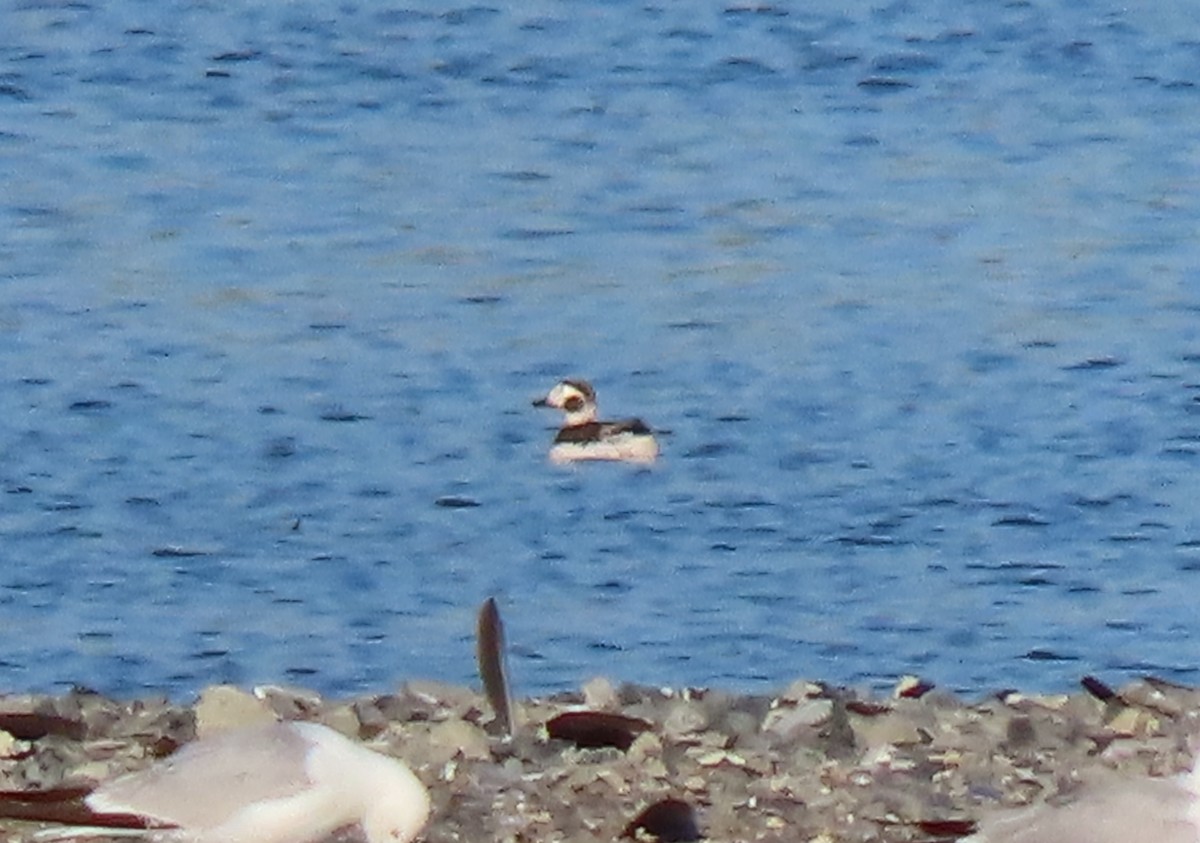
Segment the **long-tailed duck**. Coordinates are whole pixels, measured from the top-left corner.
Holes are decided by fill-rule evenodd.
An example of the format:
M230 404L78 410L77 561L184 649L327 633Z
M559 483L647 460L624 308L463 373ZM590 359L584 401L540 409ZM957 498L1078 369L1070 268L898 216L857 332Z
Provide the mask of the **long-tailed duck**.
M565 414L564 424L556 436L549 455L552 462L559 463L589 460L652 462L658 457L659 447L651 429L639 419L635 418L613 421L597 421L597 407L595 391L587 380L569 379L557 383L545 397L534 401L534 405L561 409Z

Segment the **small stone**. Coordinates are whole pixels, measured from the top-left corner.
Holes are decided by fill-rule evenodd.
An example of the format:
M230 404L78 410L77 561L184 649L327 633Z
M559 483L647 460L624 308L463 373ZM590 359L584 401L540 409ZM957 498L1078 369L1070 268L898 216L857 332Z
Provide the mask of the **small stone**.
M869 750L885 746L909 746L929 743L929 735L908 717L900 713L893 713L884 716L867 718L855 718L853 725L856 744L864 749Z
M695 757L696 763L703 767L715 767L725 765L744 768L747 764L746 760L739 754L725 750L711 750L699 753Z
M462 720L448 720L438 723L432 724L428 733L431 756L446 761L455 758L478 761L492 758L487 734L480 727Z
M1070 701L1070 696L1063 694L1043 694L1029 698L1033 703L1045 709L1056 711L1060 710L1067 706Z
M764 718L745 711L732 710L726 713L721 722L721 729L739 742L755 741L761 743L760 734L761 723Z
M1013 717L1007 724L1004 744L1010 749L1023 749L1030 748L1036 745L1038 736L1037 731L1032 718L1024 715Z
M361 732L364 738L372 738L387 730L392 719L381 709L376 700L356 700L350 704L360 725ZM402 713L394 719L401 720L408 720Z
M627 757L634 762L644 762L650 759L658 759L662 757L663 751L663 743L657 734L647 731L637 736L627 751Z
M691 735L704 731L709 726L709 718L701 706L696 703L681 700L672 705L664 721L662 728L663 733L668 739L677 741Z
M75 781L81 781L100 782L113 776L118 770L114 770L114 765L109 761L90 761L75 767L71 772L71 779Z
M285 720L308 719L321 710L322 702L321 696L315 692L296 687L272 685L264 685L253 688L253 695L267 704L280 718Z
M1148 736L1160 730L1160 719L1154 712L1143 709L1129 707L1121 710L1106 723L1108 730L1118 735L1143 737Z
M804 731L818 726L828 721L832 713L834 704L832 700L826 698L808 699L796 705L781 705L768 712L762 723L762 731L780 742L789 742L795 739Z
M16 739L10 732L0 730L0 758L11 758L19 754L27 752L29 743Z
M454 713L461 716L473 708L481 707L483 703L482 698L470 689L430 680L409 680L403 688L407 694L421 703Z
M618 708L619 702L616 690L609 679L602 677L594 677L583 685L582 689L585 707L594 710L614 710Z
M1142 680L1120 690L1120 698L1128 704L1152 710L1169 718L1179 717L1186 710L1181 700L1169 697L1161 690Z
M952 749L939 753L932 753L927 758L932 762L947 768L956 768L962 765L963 759L961 752L957 750Z
M194 707L196 722L196 736L200 738L228 730L278 720L268 703L234 686L218 685L204 690Z
M648 759L638 767L638 777L640 781L647 781L657 779L665 782L671 779L672 775L664 763L661 759Z
M362 733L362 724L356 712L352 706L344 704L331 707L320 714L319 720L322 724L331 728L345 736L352 739L359 739Z

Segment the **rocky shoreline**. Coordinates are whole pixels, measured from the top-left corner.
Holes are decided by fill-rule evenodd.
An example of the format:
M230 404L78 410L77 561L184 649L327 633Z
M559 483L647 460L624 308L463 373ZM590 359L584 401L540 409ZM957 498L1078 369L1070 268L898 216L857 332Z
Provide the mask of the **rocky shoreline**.
M119 702L83 690L60 696L11 695L0 699L0 826L7 841L28 841L50 821L79 821L80 796L96 782L163 757L188 740L223 729L278 718L318 721L405 760L428 787L435 805L424 841L610 841L622 838L733 841L948 841L969 832L973 821L987 812L1044 801L1068 800L1079 786L1111 775L1169 775L1190 766L1189 739L1199 734L1200 691L1148 678L1113 691L1092 678L1071 695L1024 695L1013 691L970 702L913 680L902 681L890 696L871 696L801 680L774 695L735 695L716 690L662 690L593 680L577 693L515 703L516 735L499 736L486 698L472 689L421 681L410 682L394 693L330 701L308 691L270 686L247 691L225 686L209 688L189 707L157 699Z

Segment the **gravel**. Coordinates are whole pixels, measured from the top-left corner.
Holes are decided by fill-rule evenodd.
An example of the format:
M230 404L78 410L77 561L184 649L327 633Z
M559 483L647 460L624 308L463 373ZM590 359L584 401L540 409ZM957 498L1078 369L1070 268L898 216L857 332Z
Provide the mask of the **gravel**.
M970 832L974 820L990 812L1043 801L1062 802L1090 781L1118 775L1170 775L1190 766L1189 739L1199 733L1200 691L1148 678L1115 690L1090 677L1072 695L1026 695L1011 691L971 702L908 678L882 698L800 680L774 695L738 695L712 689L658 689L593 680L577 693L515 703L516 735L501 736L485 698L469 688L413 680L395 693L332 701L304 689L212 687L188 707L162 699L119 701L81 690L62 696L13 695L0 699L0 826L9 841L27 841L50 821L77 821L81 794L104 778L149 764L197 736L267 718L316 720L407 762L431 791L435 809L423 838L430 843L465 841L713 840L718 841L947 841Z

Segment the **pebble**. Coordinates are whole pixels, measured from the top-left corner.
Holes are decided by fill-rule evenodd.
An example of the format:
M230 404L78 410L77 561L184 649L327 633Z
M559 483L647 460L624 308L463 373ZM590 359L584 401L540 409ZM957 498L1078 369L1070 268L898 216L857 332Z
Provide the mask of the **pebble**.
M585 706L590 710L605 711L612 711L619 709L619 700L616 690L610 680L605 677L595 677L584 684L582 688Z
M797 704L785 704L771 709L763 720L761 729L777 742L788 743L796 739L804 731L809 730L824 723L830 719L833 711L833 701L828 699L807 699Z
M200 696L194 707L197 737L204 737L234 728L274 721L278 718L268 702L250 693L229 685L218 685L206 689Z

